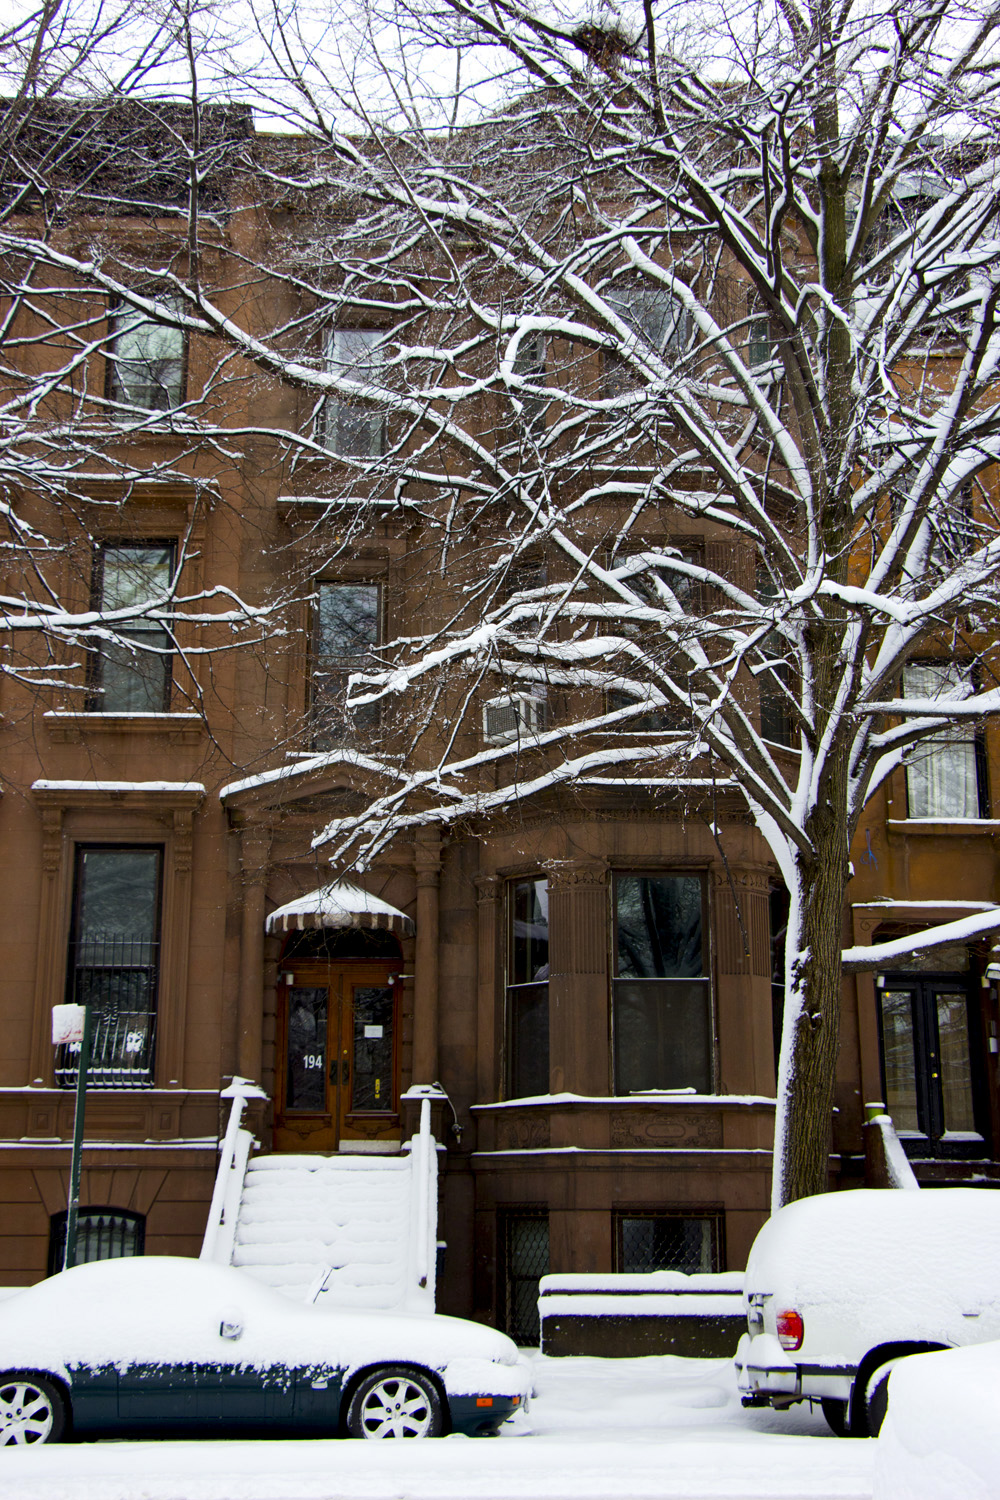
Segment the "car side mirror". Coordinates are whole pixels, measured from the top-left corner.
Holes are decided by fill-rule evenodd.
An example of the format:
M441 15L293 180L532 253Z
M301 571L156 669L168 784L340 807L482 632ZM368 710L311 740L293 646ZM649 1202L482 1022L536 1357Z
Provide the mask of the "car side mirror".
M229 1340L238 1340L242 1335L244 1330L242 1319L239 1313L235 1311L229 1311L223 1315L220 1323L219 1334L221 1338Z

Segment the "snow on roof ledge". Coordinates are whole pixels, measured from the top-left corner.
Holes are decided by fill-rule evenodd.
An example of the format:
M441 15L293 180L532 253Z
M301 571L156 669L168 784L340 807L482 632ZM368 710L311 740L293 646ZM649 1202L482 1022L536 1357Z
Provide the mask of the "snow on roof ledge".
M414 924L406 914L348 881L339 881L312 890L272 912L266 920L265 927L268 934L311 929L380 929L407 936L414 932Z

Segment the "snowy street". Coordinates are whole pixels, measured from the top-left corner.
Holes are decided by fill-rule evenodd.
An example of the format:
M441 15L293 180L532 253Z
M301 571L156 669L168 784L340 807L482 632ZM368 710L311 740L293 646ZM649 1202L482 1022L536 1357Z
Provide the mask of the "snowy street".
M830 1436L822 1416L799 1407L786 1414L741 1409L731 1363L659 1357L629 1360L533 1357L536 1394L528 1416L520 1415L497 1440L454 1437L399 1446L348 1441L110 1442L9 1450L3 1457L4 1495L21 1500L522 1500L799 1500L871 1500L875 1442L838 1440Z

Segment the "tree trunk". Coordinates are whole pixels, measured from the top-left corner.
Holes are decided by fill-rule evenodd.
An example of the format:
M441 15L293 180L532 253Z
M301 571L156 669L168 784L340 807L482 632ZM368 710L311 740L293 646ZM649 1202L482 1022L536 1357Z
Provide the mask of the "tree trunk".
M842 974L841 967L843 907L848 871L846 820L835 799L813 817L814 852L797 863L801 884L798 899L793 892L787 937L785 1026L780 1059L772 1208L828 1190L832 1118L838 1053Z

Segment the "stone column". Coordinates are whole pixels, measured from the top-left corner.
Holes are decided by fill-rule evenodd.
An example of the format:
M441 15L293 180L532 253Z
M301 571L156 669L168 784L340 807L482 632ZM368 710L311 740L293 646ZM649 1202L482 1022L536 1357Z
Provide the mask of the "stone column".
M240 974L237 1020L237 1048L236 1073L259 1084L262 1075L263 979L267 873L271 839L271 829L246 825L241 832L241 863L243 887L243 900L241 926Z
M417 890L414 981L413 1084L431 1084L438 1078L439 901L441 846L439 829L433 827L417 831L414 850Z
M503 1091L502 1069L504 1045L501 1029L503 1005L498 992L498 943L502 913L503 882L494 875L479 876L476 881L478 912L478 971L476 1100L481 1102L500 1098Z
M727 869L717 865L713 871L712 910L717 983L715 1013L717 1048L717 1088L724 1093L772 1095L774 1087L774 1065L771 1011L769 877L766 871L732 865Z
M607 862L596 860L551 860L544 865L549 883L549 944L550 1086L552 1092L568 1091L586 1095L606 1095L610 1092L608 940L608 909Z
M63 831L63 809L46 806L41 812L42 834L42 888L40 894L38 920L38 939L35 976L34 1019L30 1065L32 1083L52 1086L54 1053L51 1040L51 1006L64 998L59 982L61 966L66 962L66 937L61 920L62 886L64 844Z

